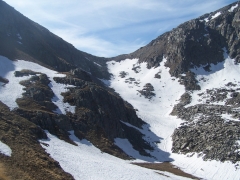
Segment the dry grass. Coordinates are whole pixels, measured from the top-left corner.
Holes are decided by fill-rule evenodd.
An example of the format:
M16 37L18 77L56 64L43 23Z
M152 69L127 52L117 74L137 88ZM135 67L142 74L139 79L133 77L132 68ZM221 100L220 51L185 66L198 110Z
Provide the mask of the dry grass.
M2 163L0 163L0 180L11 180L6 174L6 172L4 168Z
M12 152L12 156L8 157L0 154L0 170L0 180L44 180L48 179L65 180L73 180L73 177L69 174L64 172L61 168L59 164L49 156L41 146L38 141L38 139L46 138L46 136L42 130L38 126L23 118L15 114L11 111L9 111L9 108L0 102L0 140L5 143L11 148Z
M156 170L169 172L178 176L180 176L193 179L201 179L190 174L186 173L179 168L168 162L164 162L162 163L133 163L133 164L143 167L150 169ZM160 173L159 173L159 174L163 175Z

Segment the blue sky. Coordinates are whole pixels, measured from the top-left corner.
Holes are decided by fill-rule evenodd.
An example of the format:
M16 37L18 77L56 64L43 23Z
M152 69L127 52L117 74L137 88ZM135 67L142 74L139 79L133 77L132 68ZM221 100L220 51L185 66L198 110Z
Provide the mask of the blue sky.
M130 53L147 44L158 36L167 31L190 19L196 18L201 15L211 12L231 3L236 2L236 0L164 0L120 0L116 1L110 0L70 0L66 1L60 0L20 0L4 0L10 5L23 14L34 21L40 24L70 43L80 50L99 56L110 57L122 54Z

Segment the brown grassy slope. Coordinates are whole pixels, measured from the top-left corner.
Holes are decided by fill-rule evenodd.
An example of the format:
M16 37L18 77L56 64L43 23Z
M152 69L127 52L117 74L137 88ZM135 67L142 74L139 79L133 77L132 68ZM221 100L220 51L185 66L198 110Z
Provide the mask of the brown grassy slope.
M11 179L7 176L6 175L6 170L5 170L3 165L0 163L0 180L9 180Z
M178 176L186 177L192 179L201 179L190 174L186 173L177 167L172 164L168 162L164 162L162 163L133 163L133 164L146 168L156 170L162 171L169 172Z
M0 140L11 148L12 152L11 158L3 155L4 154L0 154L1 169L4 173L0 178L5 179L18 180L22 179L27 180L41 180L45 179L58 180L64 180L73 179L73 177L62 170L59 164L47 155L47 154L41 146L38 141L38 139L46 137L44 133L39 127L23 118L12 113L4 104L0 102Z

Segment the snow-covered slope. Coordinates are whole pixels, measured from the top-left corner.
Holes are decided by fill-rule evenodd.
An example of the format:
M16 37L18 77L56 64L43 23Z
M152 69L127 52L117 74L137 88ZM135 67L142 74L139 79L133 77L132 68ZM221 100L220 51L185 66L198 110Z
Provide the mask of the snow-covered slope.
M134 179L141 180L152 179L150 180L169 179L186 179L188 178L179 177L169 173L151 170L139 167L140 166L133 165L128 161L123 160L102 152L88 141L84 139L80 140L75 136L73 131L70 132L70 137L77 145L77 146L67 143L48 133L48 140L41 140L42 146L54 159L58 161L63 169L73 175L76 180L82 180L80 179L89 180L108 180L112 179L121 180L130 180ZM157 174L161 173L165 175Z
M47 132L49 140L41 140L42 146L50 154L52 158L58 161L63 169L73 175L76 180L81 179L148 179L146 178L155 179L168 179L167 176L173 179L185 179L187 178L180 177L167 172L159 172L164 175L157 174L158 171L147 169L131 164L132 161L126 161L102 152L86 140L79 140L74 134L72 130L70 138L78 145L76 146L59 139ZM20 77L15 77L15 72L28 69L35 72L46 74L51 82L47 85L54 91L55 97L51 100L57 105L58 109L54 112L64 114L68 111L74 112L75 107L71 106L67 103L64 103L61 93L67 91L66 87L70 87L70 85L56 83L53 78L56 77L65 77L65 75L51 70L34 63L22 60L12 61L0 55L0 77L8 81L8 83L0 82L0 100L12 110L17 107L16 99L21 98L24 91L23 86L19 84L21 81L29 79L31 75ZM130 143L126 140L116 138L115 142L118 146L121 144L129 149L125 149L125 152L135 157L137 153L139 159L147 161L152 161L156 160L153 158L141 156L137 151L132 148ZM11 149L5 144L0 141L0 152L8 156L11 156ZM166 157L164 152L160 158L163 161L169 159ZM146 134L148 127L139 130ZM126 142L130 146L126 147ZM126 125L131 126L130 124L126 123Z
M138 59L128 59L118 62L112 61L108 63L109 72L113 74L112 78L110 82L110 87L114 88L123 98L129 102L138 110L137 115L150 125L150 130L157 136L148 136L149 132L142 130L142 132L146 135L145 139L153 143L158 140L161 142L156 144L157 146L154 152L149 152L156 157L156 161L163 161L167 159L161 156L164 152L170 155L166 158L173 160L172 163L176 165L186 172L205 179L239 179L240 170L238 164L233 164L229 162L222 163L217 161L203 161L202 157L198 157L197 154L185 155L172 153L171 150L172 143L171 136L175 128L177 128L183 121L173 116L169 115L175 104L177 104L180 97L185 91L184 86L179 83L177 78L171 77L168 71L169 69L164 66L166 59L164 58L158 68L146 69L146 63L138 64ZM203 77L210 80L205 82L200 81L200 85L203 91L207 88L220 87L227 82L231 81L235 82L238 78L240 74L239 67L234 64L232 59L227 58L224 62L217 65L209 73L198 70L194 71L197 75L197 79L199 80ZM148 98L143 97L139 92L146 83L151 83L154 89L155 96ZM197 103L197 97L198 91L193 91L193 103ZM130 148L128 144L122 145L119 143L115 143L123 149ZM154 76L157 74L161 76ZM136 155L135 158L139 158Z
M146 157L142 156L135 150L127 139L115 138L115 144L122 148L126 153L135 158L137 162L157 162L172 161L173 164L179 167L186 172L205 179L239 179L239 165L228 162L223 163L216 161L204 161L196 154L181 155L171 153L172 143L171 136L175 128L179 127L183 121L173 116L169 115L172 110L174 105L177 104L180 97L185 91L184 86L179 83L179 79L170 76L168 67L163 66L167 59L163 58L160 66L156 68L148 69L146 63L138 63L138 59L128 59L118 62L112 61L108 63L109 72L113 74L112 79L108 83L126 100L132 104L137 111L138 116L148 123L140 129L128 123L126 125L137 129L145 135L145 139L154 147L154 151L147 151L154 157ZM46 150L55 160L59 161L64 170L70 173L77 179L99 179L100 177L104 179L145 179L150 177L151 179L166 178L157 174L152 170L145 169L131 165L129 161L124 161L104 153L85 140L79 141L72 133L71 138L78 146L74 146L58 139L50 134L48 134L49 139L46 141L42 141L50 146L43 146ZM23 80L29 79L29 76L15 77L14 72L29 69L36 72L47 74L51 82L49 86L53 91L55 95L53 101L59 108L58 113L74 112L74 107L64 102L61 93L66 91L67 86L63 84L59 84L54 81L52 77L64 77L65 75L56 72L43 67L37 64L29 62L23 60L13 61L1 56L0 67L0 76L10 82L6 83L1 82L0 91L0 100L12 109L17 107L15 100L22 96L23 90L19 82ZM223 88L233 89L238 92L240 84L238 79L240 70L239 65L235 65L234 60L226 56L226 60L216 65L211 65L210 72L201 68L192 69L201 87L201 91L194 91L190 93L192 97L192 102L185 107L199 103L201 99L206 103L209 97L200 98L198 94L203 93L208 89ZM163 173L174 179L182 179L169 173ZM227 120L232 119L227 113L221 116ZM230 82L237 84L233 86L225 86ZM225 102L215 102L212 104L221 104ZM145 91L147 85L149 91Z
M159 146L163 151L167 151L171 149L171 143L166 139L169 139L174 130L182 121L178 119L169 116L173 106L180 97L184 92L184 86L179 84L178 79L171 77L168 71L169 69L164 66L166 59L163 60L158 68L148 70L145 63L138 64L138 59L127 59L118 63L113 61L108 63L109 70L113 75L110 86L116 90L123 98L132 104L137 111L140 118L141 118L150 125L150 130L157 134L158 138L157 140L155 136L153 141L160 141ZM145 84L151 83L154 89L155 96L150 99L146 98L138 92L142 90ZM127 75L123 78L120 77L120 71L125 71ZM162 78L155 78L155 74L159 74ZM137 71L131 69L138 66ZM128 81L132 78L136 79L133 81ZM171 119L174 118L175 121Z
M68 111L73 112L75 111L75 107L63 102L63 97L61 93L66 91L66 88L70 86L68 85L60 84L55 82L52 77L65 77L65 75L64 74L60 74L57 72L46 68L35 63L30 62L22 60L12 61L6 58L7 57L0 56L0 77L7 79L9 82L5 84L0 82L0 100L5 104L11 109L18 107L17 102L16 104L16 99L22 97L22 93L24 92L23 87L24 86L20 85L20 81L26 80L30 78L29 76L17 77L14 74L15 71L19 71L29 69L29 70L45 74L48 76L51 82L49 86L53 91L55 95L55 96L52 100L55 105L59 108L55 111L60 114L62 113L65 114L67 110Z
M235 64L235 60L230 58L227 55L225 61L222 62L215 65L211 63L210 70L211 71L207 71L202 67L197 68L190 70L196 74L196 78L198 81L201 88L201 90L192 92L191 94L192 98L192 100L190 104L186 105L186 107L192 106L196 104L209 102L211 97L210 96L206 94L206 91L211 89L215 89L215 90L224 88L228 90L235 90L235 92L240 92L240 81L239 77L240 71L240 66ZM212 102L211 104L219 105L223 105L227 102L225 101L230 98L229 94L227 98L222 101ZM233 83L233 86L230 84ZM229 85L227 84L230 83ZM203 94L201 95L198 94Z

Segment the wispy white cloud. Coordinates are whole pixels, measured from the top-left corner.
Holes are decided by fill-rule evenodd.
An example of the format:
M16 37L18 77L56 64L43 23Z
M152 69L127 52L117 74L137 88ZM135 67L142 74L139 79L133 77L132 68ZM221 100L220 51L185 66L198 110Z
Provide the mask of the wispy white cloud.
M6 2L26 16L44 26L54 33L60 36L67 41L71 43L77 48L92 54L102 56L112 56L124 53L129 53L146 44L164 32L186 21L208 12L210 12L235 1L236 0L204 0L200 1L196 0L184 0L180 1L172 0L130 0L120 0L116 1L108 0L87 0L89 1L79 0L60 1L54 0L39 0L35 1L29 0L20 1L16 0L7 0Z

